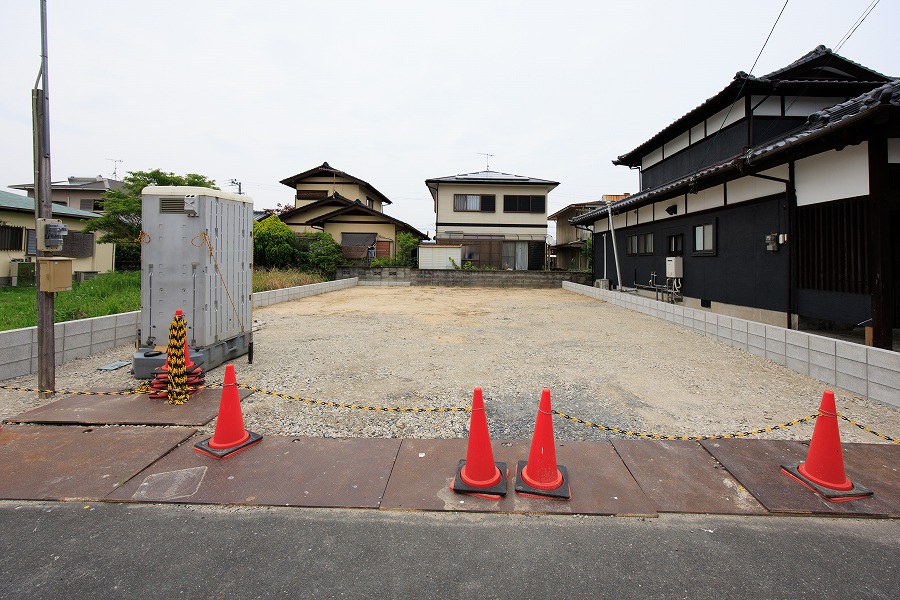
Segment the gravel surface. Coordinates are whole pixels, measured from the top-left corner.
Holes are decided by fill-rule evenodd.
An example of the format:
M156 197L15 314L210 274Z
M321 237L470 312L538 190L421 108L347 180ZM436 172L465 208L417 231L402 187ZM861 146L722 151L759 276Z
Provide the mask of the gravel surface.
M400 407L467 407L476 386L483 387L491 436L496 439L530 439L541 389L550 388L554 409L590 421L629 430L670 435L709 435L768 427L815 413L827 384L677 326L568 291L417 287L373 287L365 286L270 306L254 311L254 365L241 358L234 362L239 383L303 398L351 404ZM468 413L394 413L325 407L254 393L242 403L246 427L263 434L339 437L465 438ZM96 368L116 360L130 360L132 348L125 346L88 358L69 362L57 368L57 389L84 390L97 387L128 389L137 384L125 368L108 373ZM891 437L900 437L900 411L834 387L839 412ZM7 418L46 403L33 393L0 390L0 417ZM556 440L601 440L617 435L555 417ZM804 424L766 434L767 439L809 439L813 424ZM884 441L841 421L843 441L876 443ZM8 386L37 387L37 375L3 381ZM222 383L223 366L207 374L208 383Z

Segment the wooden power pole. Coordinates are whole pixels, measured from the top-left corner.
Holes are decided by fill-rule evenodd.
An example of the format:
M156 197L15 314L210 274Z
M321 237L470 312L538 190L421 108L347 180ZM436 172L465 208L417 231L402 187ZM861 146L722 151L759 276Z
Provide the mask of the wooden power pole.
M38 225L38 219L51 218L52 214L50 149L49 130L49 98L46 0L40 0L41 30L41 66L32 94L35 180L35 242L37 247L42 230ZM55 390L55 382L54 293L41 291L40 280L41 260L36 263L38 358L38 385L40 390ZM37 250L37 257L50 256L50 252ZM42 392L39 397L48 397L52 394Z

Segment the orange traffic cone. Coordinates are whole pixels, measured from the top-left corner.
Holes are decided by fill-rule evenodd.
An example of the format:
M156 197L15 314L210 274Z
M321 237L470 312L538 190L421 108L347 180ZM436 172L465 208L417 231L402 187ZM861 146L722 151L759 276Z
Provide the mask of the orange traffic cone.
M571 495L566 467L557 464L552 422L550 390L545 388L542 392L528 461L518 461L515 489L517 494L529 496L545 496L558 499L570 499Z
M782 465L782 471L789 476L813 491L833 502L847 501L871 496L873 492L858 484L854 484L845 474L834 395L832 391L824 391L808 452L806 462L795 465Z
M220 459L224 459L245 449L261 441L264 436L245 430L240 405L240 397L237 389L235 373L233 364L227 364L226 368L217 423L213 437L195 444L195 451Z
M459 461L455 478L451 483L450 489L459 493L465 493L493 500L498 500L507 493L507 463L494 461L481 388L477 386L474 391L469 432L469 439L466 459Z

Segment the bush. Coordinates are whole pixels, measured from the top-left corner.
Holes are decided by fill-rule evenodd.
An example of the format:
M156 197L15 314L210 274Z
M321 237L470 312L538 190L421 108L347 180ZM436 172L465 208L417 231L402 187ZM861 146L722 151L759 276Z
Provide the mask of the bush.
M333 280L336 268L350 263L343 256L341 246L328 233L321 232L317 233L300 235L297 239L299 247L300 266L302 270L314 273L328 280Z
M276 216L272 215L261 221L255 221L253 227L254 265L266 268L286 268L295 267L299 261L299 254L297 246L296 234Z

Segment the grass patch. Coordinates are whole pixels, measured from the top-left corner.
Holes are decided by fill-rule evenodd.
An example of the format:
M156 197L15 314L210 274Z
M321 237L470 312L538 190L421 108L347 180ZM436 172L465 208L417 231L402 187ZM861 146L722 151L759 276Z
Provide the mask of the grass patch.
M55 323L109 315L140 310L141 279L139 272L113 272L104 274L80 284L74 283L71 290L56 293L54 305ZM34 287L0 287L0 331L37 326L36 303L36 291ZM323 282L320 276L296 270L273 270L255 270L253 276L253 292L266 291Z
M318 275L305 272L295 269L255 269L253 276L253 293L287 288L323 282L326 280Z
M54 318L55 322L61 322L140 310L140 272L114 272L104 274L80 284L74 283L71 290L55 293ZM34 287L2 287L0 291L0 331L35 326L37 322L37 295Z

